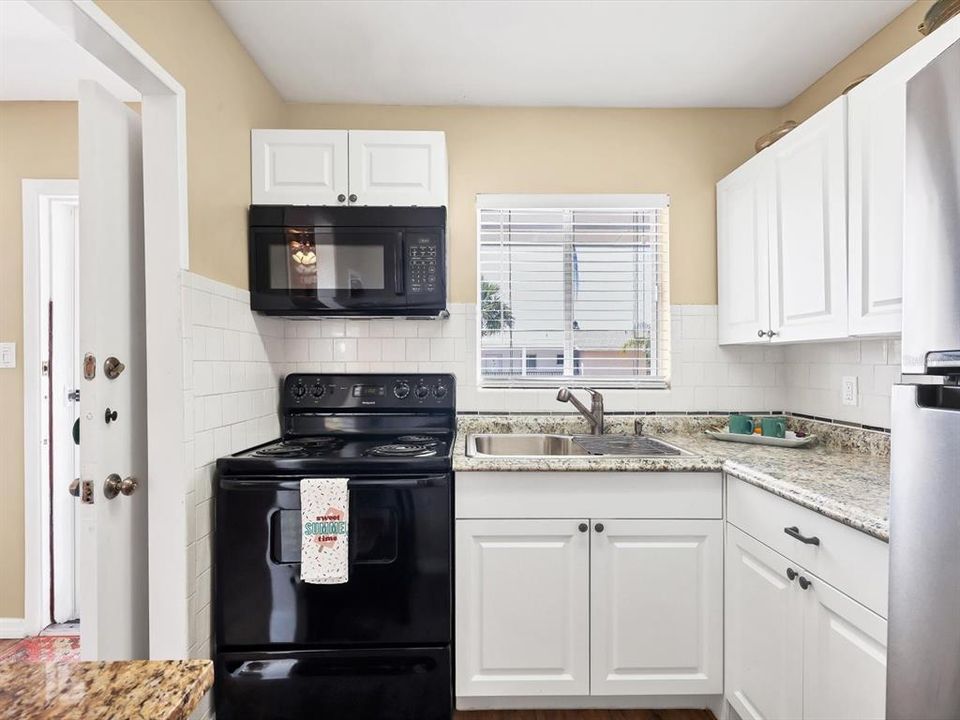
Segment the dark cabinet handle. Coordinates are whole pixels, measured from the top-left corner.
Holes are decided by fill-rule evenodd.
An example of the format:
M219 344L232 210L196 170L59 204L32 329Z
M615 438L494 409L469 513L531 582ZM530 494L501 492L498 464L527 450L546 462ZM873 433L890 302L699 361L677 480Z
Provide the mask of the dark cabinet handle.
M596 523L594 527L595 531L598 533L602 533L604 530L604 525L601 523Z
M346 195L341 193L337 197L338 202L342 203L346 201Z
M820 539L815 536L808 537L801 534L797 526L793 526L784 528L784 533L796 539L805 544L820 546Z
M805 590L812 585L812 582L807 579L803 576L800 576L798 581L802 589Z
M790 581L794 580L797 576L797 572L791 568L788 567L786 571L787 576Z
M579 532L583 533L587 532L589 528L587 523L580 523L578 527Z
M760 329L757 334L759 338L762 338L766 336L766 332L764 330Z
M358 199L356 194L350 194L349 197L349 201L352 203L357 201L357 199Z

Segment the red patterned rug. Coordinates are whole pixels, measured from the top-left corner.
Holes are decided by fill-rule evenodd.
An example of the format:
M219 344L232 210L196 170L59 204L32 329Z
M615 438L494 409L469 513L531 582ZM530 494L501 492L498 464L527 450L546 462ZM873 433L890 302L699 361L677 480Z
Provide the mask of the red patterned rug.
M38 636L25 638L0 653L0 662L32 662L63 663L80 661L80 636L54 636Z

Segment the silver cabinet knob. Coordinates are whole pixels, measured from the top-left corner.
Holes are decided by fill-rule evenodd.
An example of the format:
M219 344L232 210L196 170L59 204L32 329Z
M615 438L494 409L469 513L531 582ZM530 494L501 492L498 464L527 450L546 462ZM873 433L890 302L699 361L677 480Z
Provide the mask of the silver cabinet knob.
M139 484L136 478L130 477L121 479L119 475L112 473L107 478L104 483L104 495L109 499L113 499L119 494L126 496L132 495L137 489Z

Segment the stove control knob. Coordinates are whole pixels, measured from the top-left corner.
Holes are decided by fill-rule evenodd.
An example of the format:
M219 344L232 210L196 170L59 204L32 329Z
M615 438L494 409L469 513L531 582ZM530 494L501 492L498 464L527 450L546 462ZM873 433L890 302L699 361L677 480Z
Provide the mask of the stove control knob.
M293 396L298 399L303 397L306 393L306 387L302 384L299 383L293 387L292 392Z
M396 398L400 399L404 399L409 395L410 391L410 385L406 382L399 382L394 385L393 392Z
M422 383L417 385L414 391L415 395L418 399L423 399L428 395L429 391L428 387Z
M316 383L312 388L311 393L314 398L322 398L326 392L326 388L322 384Z
M446 385L439 383L434 386L433 391L434 396L439 399L444 398L448 391Z

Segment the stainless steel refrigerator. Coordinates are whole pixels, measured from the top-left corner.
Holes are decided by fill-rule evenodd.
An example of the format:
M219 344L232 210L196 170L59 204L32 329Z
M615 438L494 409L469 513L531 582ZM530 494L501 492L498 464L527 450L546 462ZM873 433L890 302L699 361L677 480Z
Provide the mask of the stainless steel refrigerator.
M890 589L887 688L887 719L892 720L958 720L960 716L960 135L960 133L960 42L954 44L907 83L906 188L903 281L902 383L894 387L891 455Z

